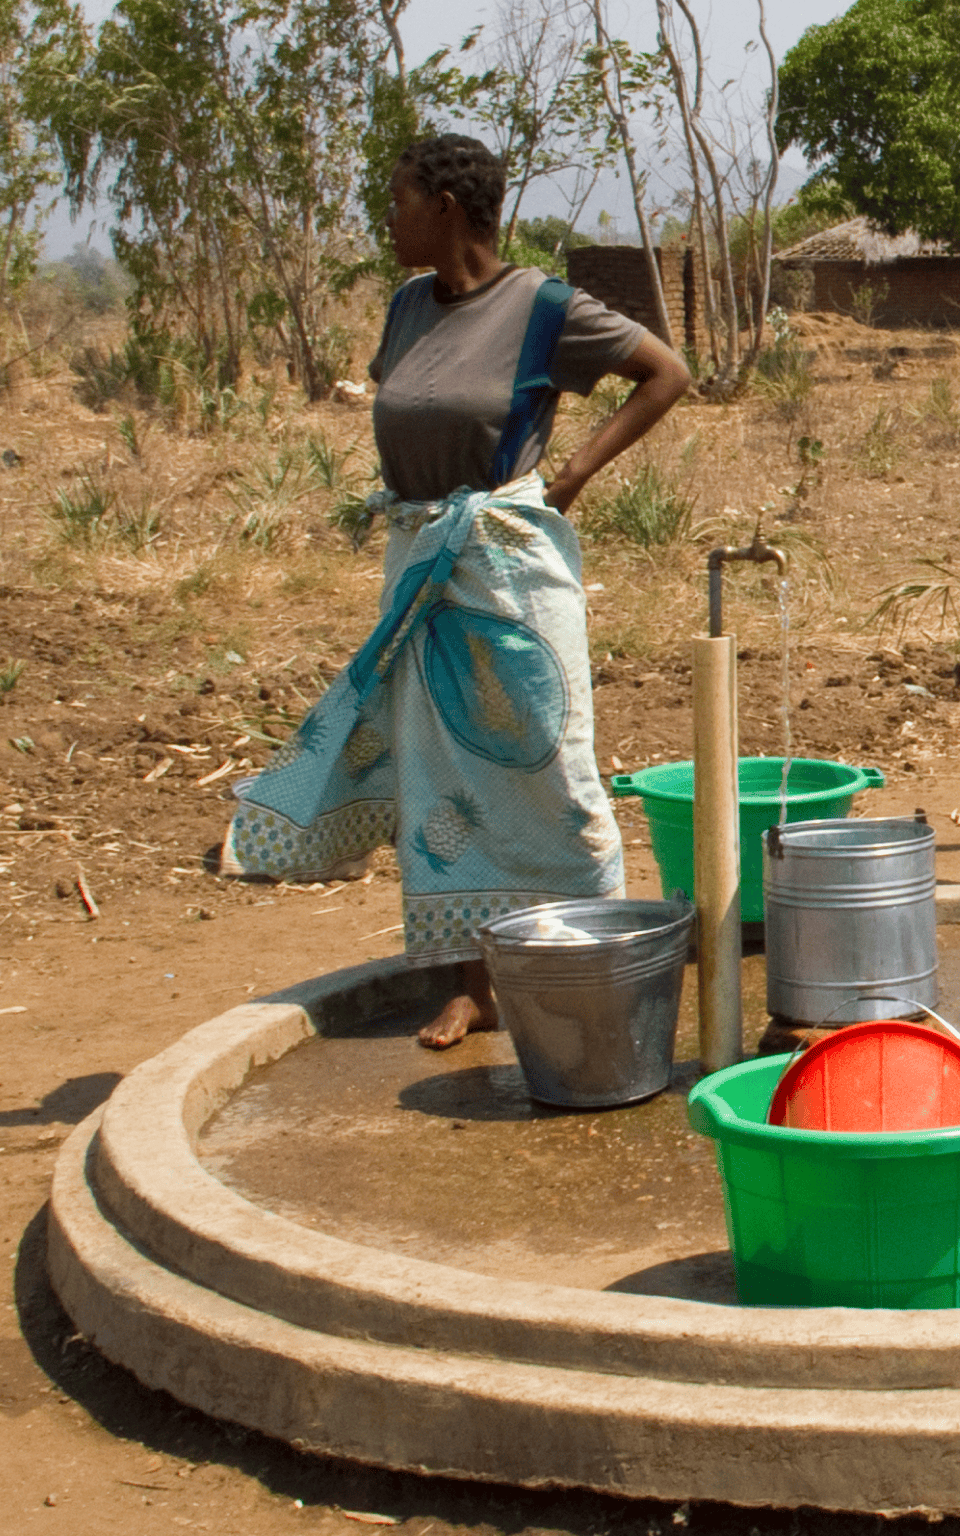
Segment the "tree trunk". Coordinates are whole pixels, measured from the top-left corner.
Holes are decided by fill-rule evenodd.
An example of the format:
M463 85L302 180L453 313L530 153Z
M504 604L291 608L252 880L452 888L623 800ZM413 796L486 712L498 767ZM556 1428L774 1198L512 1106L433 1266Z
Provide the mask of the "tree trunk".
M752 368L760 351L769 299L772 246L772 206L779 170L779 154L776 141L775 127L778 110L778 73L776 59L766 31L764 0L757 0L759 12L759 33L768 58L771 74L771 88L768 98L765 124L770 155L770 167L765 188L763 238L759 264L760 292L759 317L749 352L744 361L745 368Z
M646 178L641 178L637 170L635 152L623 99L621 70L616 54L610 47L610 43L602 13L602 0L591 0L598 48L605 54L601 68L603 97L620 137L644 252L647 272L663 340L672 348L676 348L654 247L652 235L643 200ZM610 87L609 70L612 66L616 86L616 97Z

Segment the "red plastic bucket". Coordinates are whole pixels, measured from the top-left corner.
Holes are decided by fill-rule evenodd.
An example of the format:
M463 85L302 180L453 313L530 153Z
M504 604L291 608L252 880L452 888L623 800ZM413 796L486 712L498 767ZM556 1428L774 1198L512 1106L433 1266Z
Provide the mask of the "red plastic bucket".
M835 1035L819 1040L791 1061L776 1085L768 1113L768 1124L811 1130L857 1133L913 1131L960 1125L960 1042L926 1025L898 1020L877 1020L843 1026Z

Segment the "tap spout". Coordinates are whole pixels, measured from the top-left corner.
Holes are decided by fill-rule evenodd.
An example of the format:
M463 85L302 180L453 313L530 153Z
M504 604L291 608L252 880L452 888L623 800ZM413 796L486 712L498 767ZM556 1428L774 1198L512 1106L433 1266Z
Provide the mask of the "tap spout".
M722 635L722 568L725 563L736 561L749 561L757 563L776 562L781 578L786 572L787 557L782 550L769 544L763 536L758 525L750 544L744 547L720 546L711 551L708 558L709 612L709 636L716 639Z

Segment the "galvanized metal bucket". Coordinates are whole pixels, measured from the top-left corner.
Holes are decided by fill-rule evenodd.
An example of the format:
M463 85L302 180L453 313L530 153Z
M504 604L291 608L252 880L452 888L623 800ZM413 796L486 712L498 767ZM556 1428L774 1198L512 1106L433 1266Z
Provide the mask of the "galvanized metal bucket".
M764 890L768 1012L804 1024L832 1026L857 1021L910 1016L925 1007L934 1007L938 1001L935 881L935 834L922 816L912 819L821 820L772 827L764 836Z
M595 899L552 903L499 917L476 931L491 976L503 1022L510 1033L531 1097L552 1105L582 1108L603 1107L633 1102L661 1091L670 1080L684 968L694 916L694 906L681 896L667 901ZM552 917L591 936L596 943L569 943L539 936L538 931Z

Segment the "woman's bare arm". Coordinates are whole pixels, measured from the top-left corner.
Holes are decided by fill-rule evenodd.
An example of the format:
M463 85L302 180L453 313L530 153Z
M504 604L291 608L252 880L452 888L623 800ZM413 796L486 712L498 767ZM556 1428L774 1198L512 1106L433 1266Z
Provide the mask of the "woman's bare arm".
M546 489L545 501L564 514L590 478L649 431L685 392L692 379L684 361L660 340L648 332L633 353L616 370L621 377L637 381L637 385L624 403L570 458Z

